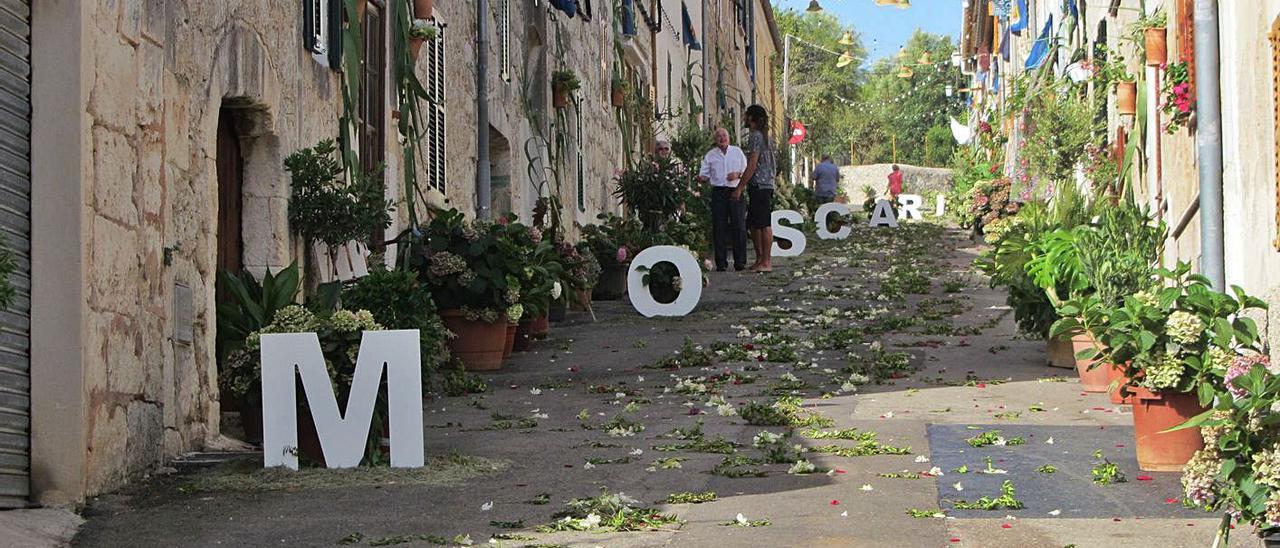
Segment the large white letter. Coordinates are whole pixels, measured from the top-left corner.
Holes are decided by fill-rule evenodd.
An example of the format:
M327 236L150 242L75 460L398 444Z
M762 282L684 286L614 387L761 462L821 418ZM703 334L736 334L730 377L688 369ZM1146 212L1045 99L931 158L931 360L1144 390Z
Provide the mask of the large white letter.
M923 202L923 197L919 195L909 194L901 194L898 199L901 209L903 219L909 220L913 219L922 220L923 218L920 208Z
M655 246L646 249L637 254L632 261L627 280L629 297L634 308L645 317L664 316L680 317L686 315L694 309L700 300L702 288L702 273L696 257L687 249L677 246ZM662 262L669 262L675 265L679 273L681 284L678 296L673 302L665 304L659 303L653 298L649 288L644 282L645 271Z
M835 202L832 202L821 205L817 210L814 220L817 225L817 235L820 239L827 240L841 240L847 238L851 232L851 227L847 224L843 225L837 232L833 233L828 230L828 220L830 215L834 213L844 217L850 216L850 210L846 204Z
M884 226L896 228L898 225L889 201L881 199L876 202L875 207L868 225L872 227Z
M363 457L384 367L387 372L391 467L422 467L424 463L424 445L420 341L419 330L365 331L362 338L345 415L340 411L316 333L266 334L261 337L264 466L283 466L297 470L297 406L294 375L295 368L299 372L327 466L331 468L356 467Z
M790 248L783 250L776 241L772 244L772 255L778 257L791 257L800 255L806 249L807 239L803 232L797 229L781 224L783 220L796 225L803 223L803 217L799 212L792 210L778 210L772 212L771 219L774 239L782 239L791 242Z

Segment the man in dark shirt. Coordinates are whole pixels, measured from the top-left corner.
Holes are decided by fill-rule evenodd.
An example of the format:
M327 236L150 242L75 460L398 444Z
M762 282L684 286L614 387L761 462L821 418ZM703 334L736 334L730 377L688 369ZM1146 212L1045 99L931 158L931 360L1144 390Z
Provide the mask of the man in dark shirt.
M836 196L841 175L838 167L834 164L829 155L823 155L820 163L814 170L812 174L812 179L815 183L815 194L820 204L824 204L832 202Z

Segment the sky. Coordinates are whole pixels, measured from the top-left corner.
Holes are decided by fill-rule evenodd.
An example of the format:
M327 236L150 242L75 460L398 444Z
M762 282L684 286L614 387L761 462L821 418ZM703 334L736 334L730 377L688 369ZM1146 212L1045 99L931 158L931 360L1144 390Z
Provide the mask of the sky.
M862 36L863 41L869 52L869 64L880 58L895 54L907 41L917 27L928 32L949 35L956 39L959 37L962 15L962 0L913 0L911 8L905 9L889 6L877 6L873 0L818 0L826 13L836 15L844 25L852 24ZM810 0L775 0L775 6L803 10L809 6Z

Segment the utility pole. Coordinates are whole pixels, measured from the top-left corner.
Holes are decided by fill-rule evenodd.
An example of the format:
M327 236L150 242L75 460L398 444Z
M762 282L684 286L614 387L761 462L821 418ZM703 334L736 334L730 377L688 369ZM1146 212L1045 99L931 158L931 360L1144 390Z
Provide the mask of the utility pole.
M477 129L476 202L476 218L488 221L491 217L490 203L491 199L491 172L489 146L488 88L487 84L489 47L487 24L488 12L488 0L476 0L477 60L476 78L477 88Z
M784 54L783 85L784 121L789 122L789 76L790 56L792 35L786 34L784 37ZM796 164L797 146L793 144L790 147L790 168L789 181L793 183L796 181ZM787 126L788 138L790 134L791 128Z

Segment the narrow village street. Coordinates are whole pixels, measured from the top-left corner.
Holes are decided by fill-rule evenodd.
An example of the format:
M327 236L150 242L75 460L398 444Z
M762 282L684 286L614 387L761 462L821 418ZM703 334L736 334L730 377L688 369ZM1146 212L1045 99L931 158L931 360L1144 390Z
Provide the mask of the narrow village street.
M971 265L979 250L962 233L926 223L894 229L855 228L852 238L836 243L811 240L809 250L768 276L714 272L697 310L683 319L644 319L624 301L596 302L594 322L587 312L573 312L535 352L517 353L503 372L482 376L487 392L428 401L426 440L430 466L421 472L363 468L349 473L315 470L296 475L261 468L253 461L211 467L194 466L90 501L76 544L85 546L338 545L370 546L493 543L503 546L1209 546L1218 519L1182 505L1177 473L1141 473L1133 459L1130 407L1112 405L1105 394L1084 394L1073 371L1046 366L1043 341L1017 337L1010 312ZM602 501L558 522L570 500L605 496L641 511L615 524ZM1102 458L1117 466L1111 485L1093 482ZM592 533L581 521L604 517Z

